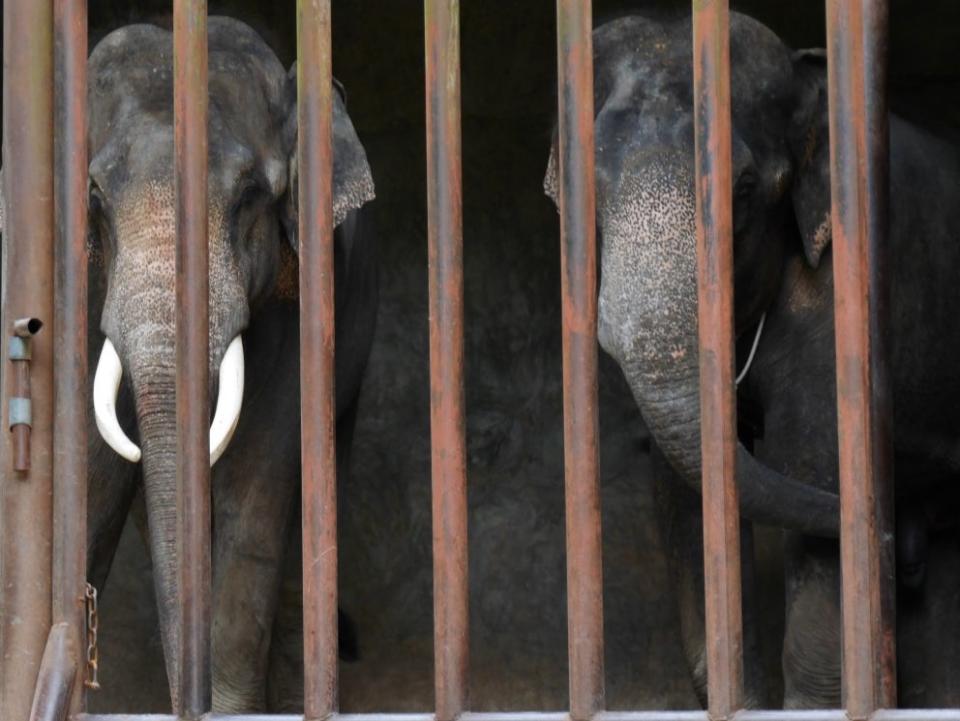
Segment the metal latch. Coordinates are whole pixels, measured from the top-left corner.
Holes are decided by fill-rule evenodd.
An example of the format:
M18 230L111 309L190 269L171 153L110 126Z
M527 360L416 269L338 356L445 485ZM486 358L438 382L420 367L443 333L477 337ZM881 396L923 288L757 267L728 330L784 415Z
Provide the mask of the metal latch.
M14 470L20 472L28 471L30 467L30 436L32 425L32 405L30 383L30 363L32 356L31 342L33 337L44 325L38 318L24 318L13 322L13 333L9 340L9 356L13 372L13 391L8 403L8 425L13 437Z

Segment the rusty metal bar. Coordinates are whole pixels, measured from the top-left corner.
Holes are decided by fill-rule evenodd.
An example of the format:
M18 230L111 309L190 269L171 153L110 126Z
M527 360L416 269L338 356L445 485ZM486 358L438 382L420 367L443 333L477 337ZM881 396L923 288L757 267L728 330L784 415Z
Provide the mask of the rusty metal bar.
M53 319L53 20L51 0L9 0L4 3L3 153L4 255L1 328L4 357L2 412L7 427L14 382L13 364L8 361L13 320L32 317L48 322ZM32 342L30 368L32 441L30 471L15 473L12 437L6 430L0 448L0 570L0 718L25 720L30 712L34 687L51 623L52 452L53 408L53 333L40 333Z
M850 721L844 710L741 710L736 716L736 721ZM600 712L593 717L593 721L711 721L707 711L618 711L614 712ZM960 709L906 709L902 710L880 710L871 716L871 721L960 721ZM493 713L465 713L461 718L465 721L572 721L567 712L497 712ZM436 721L434 714L402 713L372 713L368 714L335 714L328 721ZM145 715L98 715L91 714L77 716L77 721L177 721L174 716ZM303 716L287 715L256 716L211 714L208 721L302 721Z
M830 709L826 710L743 710L736 714L736 721L850 721L844 710ZM595 714L591 721L711 721L707 711L611 711ZM901 710L879 710L870 717L870 721L960 721L960 709L905 709ZM567 712L505 712L483 713L468 712L462 715L462 721L572 721ZM366 714L334 714L328 721L437 721L435 714L415 713L370 713ZM76 717L76 721L177 721L176 717L167 715L82 714ZM213 713L208 717L208 721L302 721L303 717L299 715L226 715Z
M693 4L696 219L698 274L698 303L705 593L706 655L708 674L708 704L711 719L728 719L743 706L742 618L738 493L735 476L735 456L737 443L734 370L732 198L731 126L728 0L697 0Z
M604 677L601 532L599 483L597 305L592 26L592 3L588 0L557 0L559 156L562 306L563 392L570 712L573 721L585 721L604 707Z
M54 0L55 141L54 154L56 171L54 180L56 245L55 260L55 299L54 340L57 350L55 364L55 447L53 460L54 488L52 623L64 625L68 637L64 646L77 655L84 644L85 618L87 483L87 254L86 250L88 181L86 99L87 95L87 0ZM80 712L84 701L83 683L72 684L71 712Z
M334 265L332 171L332 101L331 20L329 0L314 0L297 2L298 74L299 259L301 362L302 486L305 698L305 720L325 719L338 711L337 531L334 365Z
M851 720L867 719L876 709L896 706L895 644L892 573L891 411L888 366L886 315L888 300L885 248L887 228L888 174L887 170L888 130L886 94L887 4L885 0L827 0L828 75L837 378L843 610L843 701Z
M435 705L437 721L452 721L466 709L468 697L468 600L467 499L463 365L464 361L464 334L460 85L459 0L425 0L426 135L429 283L429 342L430 346L432 483Z
M177 474L177 551L180 599L178 674L179 704L175 710L184 718L196 719L211 709L211 527L208 348L209 344L208 287L207 111L208 107L207 60L207 8L205 0L174 0L174 97L176 185L176 286L177 296L176 387L178 463Z
M30 715L30 721L66 721L69 715L79 670L79 647L76 643L75 634L69 622L54 623L50 631L42 659Z

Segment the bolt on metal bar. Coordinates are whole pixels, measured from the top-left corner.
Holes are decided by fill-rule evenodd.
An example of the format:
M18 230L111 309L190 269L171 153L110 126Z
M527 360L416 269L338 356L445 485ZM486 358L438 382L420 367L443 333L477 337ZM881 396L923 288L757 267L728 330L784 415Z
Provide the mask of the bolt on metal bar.
M334 264L332 170L333 166L332 107L331 13L329 0L301 0L297 5L298 61L299 272L300 296L302 479L305 705L305 720L325 719L338 711L337 547L334 356L335 348L334 306Z
M437 721L451 721L466 709L468 694L468 656L467 503L464 392L464 333L460 85L459 0L424 0L425 27L426 129L428 230L432 488L435 699Z
M557 0L558 97L562 315L563 391L570 711L573 721L585 721L604 707L604 681L601 531L599 481L598 412L597 287L595 222L595 176L592 29L592 3L588 0Z
M208 286L207 112L208 108L207 7L205 0L174 0L174 96L176 188L176 248L177 338L176 342L177 474L177 552L179 583L179 654L177 666L179 696L178 715L193 720L211 709L211 528L208 349L209 345Z
M63 624L68 638L64 648L78 654L85 638L87 476L87 224L88 177L86 104L87 96L87 0L54 0L55 157L55 301L54 340L57 350L55 358L54 489L52 623ZM72 683L71 711L78 714L84 702L83 683ZM72 660L79 668L79 659Z
M886 100L887 3L883 0L829 0L827 4L828 83L837 383L841 526L844 703L851 719L867 719L876 709L896 706L893 593L891 412L886 321L889 289L884 250L886 246L888 187L888 126Z
M732 192L730 72L728 0L695 0L693 10L696 219L698 276L698 305L704 544L706 651L710 719L728 719L742 707L743 698L742 621L738 492L735 476L735 460L737 439L734 372Z
M3 439L0 443L0 586L0 718L25 720L30 713L34 687L51 624L51 574L53 427L53 333L41 333L32 340L30 368L32 405L31 461L29 471L14 472L15 450L9 430L8 414L15 387L14 364L8 359L14 320L31 316L50 323L54 312L53 281L53 17L51 0L7 0L3 6L3 152L4 254L0 329L3 345L3 392L2 397Z

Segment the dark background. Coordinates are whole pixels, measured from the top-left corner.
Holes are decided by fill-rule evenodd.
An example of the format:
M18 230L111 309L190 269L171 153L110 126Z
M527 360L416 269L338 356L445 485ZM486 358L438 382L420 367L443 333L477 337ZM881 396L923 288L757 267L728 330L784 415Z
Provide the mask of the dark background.
M567 679L564 582L558 230L557 214L541 191L555 107L555 5L547 0L464 0L461 5L470 537L472 706L475 710L565 708ZM426 710L432 708L432 673L424 123L422 4L413 0L334 0L334 72L347 88L351 116L369 156L379 197L370 207L380 227L381 305L374 351L363 395L351 479L341 492L341 601L358 622L361 660L342 666L342 710ZM645 430L616 367L602 359L601 399L605 603L608 705L612 708L682 708L696 705L678 646L678 629L652 506ZM101 609L101 691L91 702L96 710L163 711L167 699L147 561L135 531L129 529ZM960 4L953 0L892 0L890 74L894 109L950 138L960 133ZM751 0L733 5L763 20L795 47L823 46L823 3ZM295 57L295 2L211 1L210 12L241 17L259 29L286 65ZM779 613L783 591L778 569L779 536L768 529L759 544L767 614L764 637L774 700L779 692ZM105 31L129 21L163 18L171 3L91 0L91 46ZM676 2L639 3L595 1L596 21L645 5L678 6ZM922 693L906 691L902 703L923 703ZM922 675L927 659L920 656L911 666Z

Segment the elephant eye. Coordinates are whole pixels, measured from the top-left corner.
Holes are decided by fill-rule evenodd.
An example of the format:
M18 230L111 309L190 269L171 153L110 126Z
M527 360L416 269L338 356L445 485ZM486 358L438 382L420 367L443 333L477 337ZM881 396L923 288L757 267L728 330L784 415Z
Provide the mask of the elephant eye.
M88 199L88 222L87 239L88 251L99 253L109 250L110 236L110 226L108 217L106 200L102 191L95 182L91 182L90 193Z
M235 203L235 207L237 211L243 210L252 206L262 197L263 192L259 184L255 180L250 180L243 184L238 195Z

